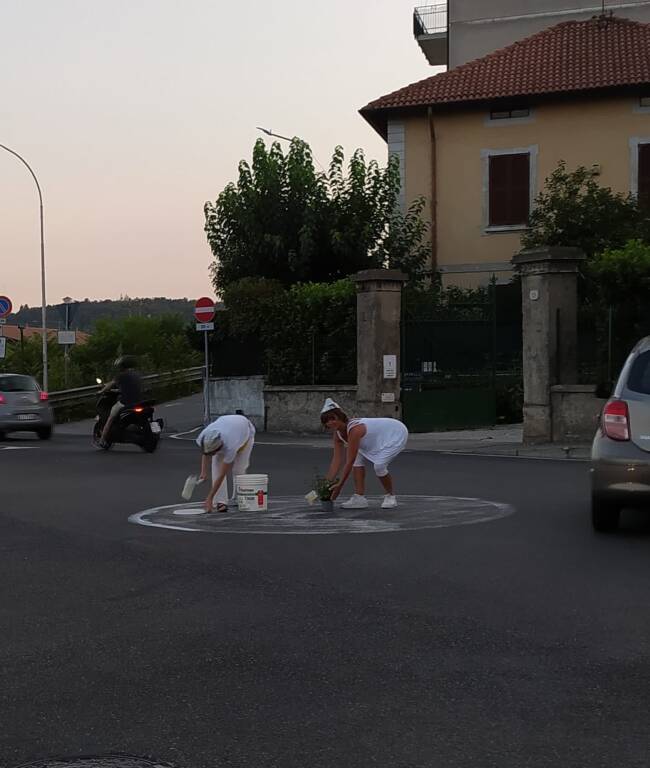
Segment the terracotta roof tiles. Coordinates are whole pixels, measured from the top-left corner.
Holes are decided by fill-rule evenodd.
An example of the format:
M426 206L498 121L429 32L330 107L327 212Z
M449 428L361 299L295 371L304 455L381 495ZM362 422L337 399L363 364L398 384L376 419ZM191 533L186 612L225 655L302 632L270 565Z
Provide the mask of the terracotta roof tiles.
M606 16L584 21L570 21L559 24L484 57L405 87L371 102L361 110L362 115L374 123L377 112L385 110L494 100L498 99L594 90L650 83L650 25L616 17Z

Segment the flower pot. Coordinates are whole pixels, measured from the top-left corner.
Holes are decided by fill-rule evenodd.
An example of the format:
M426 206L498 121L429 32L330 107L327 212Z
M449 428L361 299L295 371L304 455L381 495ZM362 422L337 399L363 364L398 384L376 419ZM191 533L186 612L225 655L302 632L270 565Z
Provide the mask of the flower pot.
M325 512L329 513L333 512L334 505L333 501L329 500L321 500L320 503L322 511Z

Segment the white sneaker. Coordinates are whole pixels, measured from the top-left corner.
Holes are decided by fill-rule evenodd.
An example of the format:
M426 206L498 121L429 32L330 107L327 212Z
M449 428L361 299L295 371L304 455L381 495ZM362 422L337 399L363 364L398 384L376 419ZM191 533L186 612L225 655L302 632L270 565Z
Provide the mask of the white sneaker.
M393 495L385 495L384 499L381 505L381 508L384 509L394 508L398 506L397 498Z
M341 505L343 508L350 509L364 509L368 507L369 503L366 497L356 494L354 494L349 500Z

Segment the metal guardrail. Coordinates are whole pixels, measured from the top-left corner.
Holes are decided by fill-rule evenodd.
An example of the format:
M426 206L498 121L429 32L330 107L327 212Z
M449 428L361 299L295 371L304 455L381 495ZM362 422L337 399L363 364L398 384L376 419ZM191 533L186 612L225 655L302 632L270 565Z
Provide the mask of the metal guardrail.
M49 401L53 408L76 405L96 398L103 385L93 385L89 386L49 393ZM142 376L142 380L145 385L156 386L172 383L187 383L204 379L205 369L204 365L182 370Z
M425 35L437 34L448 31L448 4L441 4L417 7L414 10L413 20L414 34L415 38Z

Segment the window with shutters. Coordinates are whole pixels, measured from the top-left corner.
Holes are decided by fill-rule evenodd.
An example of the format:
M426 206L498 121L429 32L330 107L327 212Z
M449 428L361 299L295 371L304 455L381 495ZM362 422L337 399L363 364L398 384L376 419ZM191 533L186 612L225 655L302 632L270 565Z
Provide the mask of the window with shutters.
M638 146L638 168L637 191L639 206L645 211L650 212L650 143L640 143Z
M531 188L531 157L529 152L508 154L494 154L489 156L488 203L489 208L488 219L488 227L508 227L527 226L530 210Z

